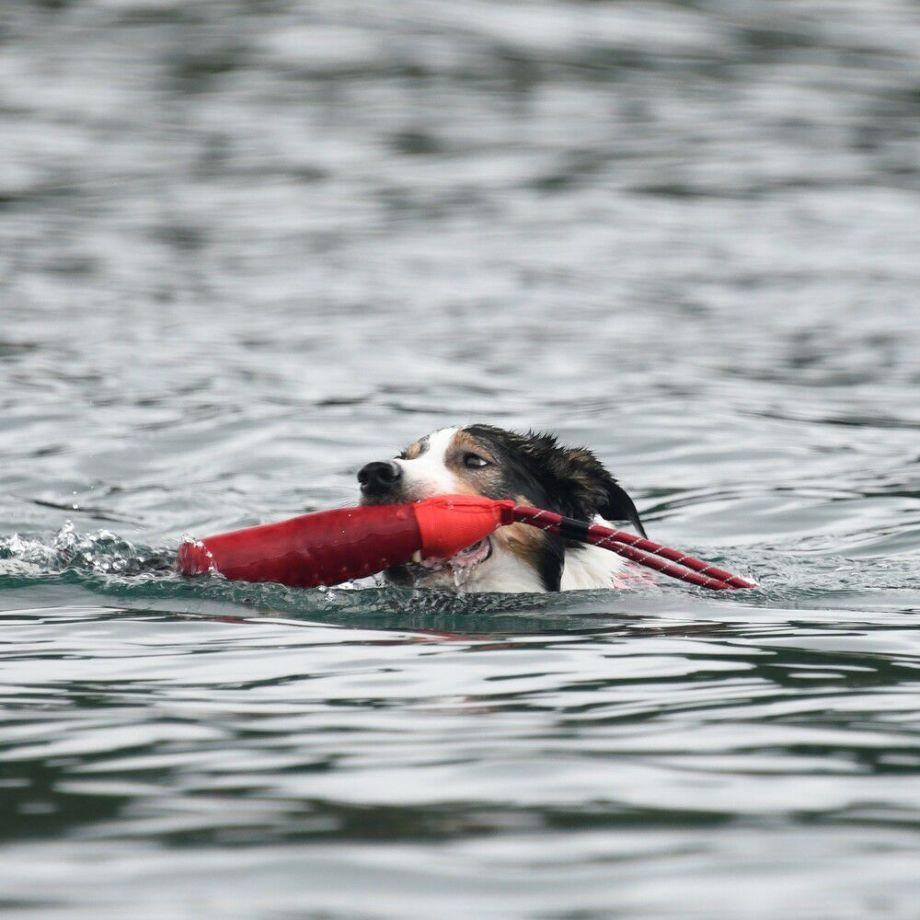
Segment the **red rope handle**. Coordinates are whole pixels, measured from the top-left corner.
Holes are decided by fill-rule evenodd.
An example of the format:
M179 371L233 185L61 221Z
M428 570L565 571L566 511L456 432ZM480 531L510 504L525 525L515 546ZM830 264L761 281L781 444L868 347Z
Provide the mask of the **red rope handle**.
M756 584L689 555L633 534L596 524L565 517L557 513L526 506L515 506L511 513L515 520L565 537L605 548L632 561L688 583L716 590L757 588Z
M305 515L285 521L212 536L198 543L187 542L180 547L176 566L186 575L216 570L230 579L250 581L273 581L300 587L337 583L405 563L419 553L445 559L504 525L520 522L572 539L606 548L632 561L678 579L710 589L753 588L757 585L695 558L636 535L529 506L515 506L511 500L496 501L479 496L446 496L407 505L347 508Z

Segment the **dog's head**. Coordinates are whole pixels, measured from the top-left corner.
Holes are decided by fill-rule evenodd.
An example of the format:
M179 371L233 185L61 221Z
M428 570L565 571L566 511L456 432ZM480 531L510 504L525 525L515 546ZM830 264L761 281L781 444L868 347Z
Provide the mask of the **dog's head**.
M633 501L589 449L561 447L553 435L530 432L521 434L486 425L474 425L463 428L443 428L413 443L394 459L367 463L358 473L363 505L413 502L441 494L475 494L497 499L509 499L589 521L597 516L614 521L630 521L644 536L644 531ZM433 560L388 571L387 576L396 583L484 591L526 591L559 590L566 549L565 540L521 523L500 528L492 537L462 551L450 560Z

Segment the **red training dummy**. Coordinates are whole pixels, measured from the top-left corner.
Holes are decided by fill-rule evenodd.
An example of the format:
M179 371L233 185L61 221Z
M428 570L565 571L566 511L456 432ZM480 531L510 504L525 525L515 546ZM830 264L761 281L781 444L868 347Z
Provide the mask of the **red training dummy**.
M331 585L366 576L422 557L446 559L491 534L496 528L511 521L512 501L499 502L477 496L440 496L413 504L364 506L307 514L278 523L261 525L182 544L179 550L177 566L181 574L192 575L215 571L232 580L277 582L294 587Z

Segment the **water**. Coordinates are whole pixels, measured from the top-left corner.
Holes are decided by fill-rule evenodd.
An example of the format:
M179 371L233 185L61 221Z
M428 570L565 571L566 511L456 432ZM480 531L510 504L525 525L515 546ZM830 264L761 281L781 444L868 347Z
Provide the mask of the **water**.
M0 690L0 903L5 917L538 917L915 918L920 887L920 399L920 223L920 14L909 0L647 3L255 2L13 0L0 13ZM634 592L459 598L386 590L313 592L177 578L168 565L179 539L353 501L355 470L441 424L475 421L548 428L597 449L636 498L652 536L759 578L762 590L723 596L663 583Z

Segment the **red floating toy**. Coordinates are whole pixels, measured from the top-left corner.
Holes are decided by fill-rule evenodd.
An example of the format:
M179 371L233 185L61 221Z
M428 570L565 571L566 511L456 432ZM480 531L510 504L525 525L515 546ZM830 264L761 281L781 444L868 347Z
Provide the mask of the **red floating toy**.
M329 585L367 576L410 561L417 555L447 559L492 533L500 524L512 522L513 501L499 502L475 496L444 496L413 504L364 506L307 514L278 523L267 524L184 543L179 549L178 570L189 576L215 570L231 580L279 582L296 588Z
M565 517L553 512L470 495L440 496L412 504L364 506L307 514L278 523L257 526L181 544L176 565L182 574L195 575L215 571L232 580L280 583L297 588L330 585L362 577L421 558L448 559L507 524L520 522L572 539L606 548L632 561L684 581L715 590L758 587L753 583L685 554L627 532Z

